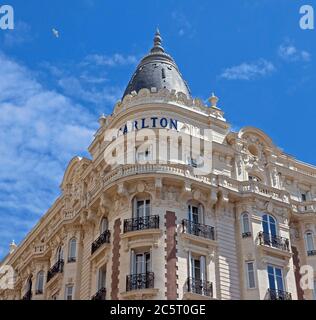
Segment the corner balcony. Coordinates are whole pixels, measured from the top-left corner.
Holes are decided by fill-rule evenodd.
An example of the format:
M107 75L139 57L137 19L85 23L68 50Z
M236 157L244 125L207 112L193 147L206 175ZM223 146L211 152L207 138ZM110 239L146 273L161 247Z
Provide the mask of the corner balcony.
M292 297L291 293L279 290L273 289L268 289L268 293L267 291L268 296L268 300L292 300Z
M104 288L100 288L102 289L99 289L97 293L93 296L91 300L94 301L102 301L106 300L106 289Z
M48 271L47 276L47 284L52 279L58 274L63 273L64 264L64 260L62 259L58 261L57 261L53 267Z
M142 217L131 219L124 220L124 233L141 231L146 230L155 229L159 229L159 216L157 215L153 215L155 216L150 216Z
M123 298L128 299L137 298L142 298L153 297L157 294L158 290L154 288L154 282L155 278L153 272L146 272L148 273L136 274L128 275L126 278L126 292L121 294Z
M186 283L187 287L187 292L184 293L183 299L186 300L211 300L215 299L213 296L213 285L211 282L204 280L192 278L188 278Z
M111 235L109 230L106 230L92 243L91 248L91 253L92 255L100 248L105 244L110 244L110 235Z
M289 259L292 255L290 248L290 244L289 239L278 236L275 236L268 233L260 232L258 234L258 243L261 249L268 253L276 254L281 255Z
M210 246L216 246L215 235L215 228L211 226L206 225L192 222L192 221L187 220L183 220L182 223L182 232L181 237L185 240Z
M158 247L159 239L162 235L162 231L159 225L159 215L154 215L152 216L142 217L131 219L124 220L124 224L123 229L124 233L121 236L123 242L123 246L127 252L133 245L139 241L142 241L148 245L154 247Z

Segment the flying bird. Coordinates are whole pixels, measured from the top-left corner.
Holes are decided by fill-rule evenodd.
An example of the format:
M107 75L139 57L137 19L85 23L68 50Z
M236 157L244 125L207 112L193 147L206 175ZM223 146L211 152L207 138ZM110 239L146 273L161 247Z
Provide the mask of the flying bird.
M57 38L59 38L59 31L54 28L52 30L53 35Z

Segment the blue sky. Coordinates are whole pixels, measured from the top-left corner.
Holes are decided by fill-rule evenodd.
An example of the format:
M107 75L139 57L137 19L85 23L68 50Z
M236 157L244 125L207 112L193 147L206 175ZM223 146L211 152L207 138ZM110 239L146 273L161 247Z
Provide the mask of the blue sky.
M111 113L114 104L121 96L138 61L150 49L155 28L159 26L164 42L164 47L175 59L194 96L206 100L213 90L220 98L220 105L235 130L248 125L262 129L286 152L305 162L316 164L315 125L316 111L315 68L316 54L316 30L302 31L299 26L299 9L301 5L312 4L316 10L316 1L310 0L158 0L117 1L95 0L7 0L15 9L15 31L0 31L0 258L5 256L10 240L20 241L50 206L59 194L59 186L68 161L75 155L84 155L97 127L97 119L103 113ZM52 28L58 29L60 38L53 37Z

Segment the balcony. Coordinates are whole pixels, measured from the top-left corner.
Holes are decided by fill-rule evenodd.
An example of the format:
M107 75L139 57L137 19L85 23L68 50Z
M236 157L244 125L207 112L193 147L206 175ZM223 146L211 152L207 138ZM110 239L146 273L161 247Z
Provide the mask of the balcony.
M35 293L37 295L42 295L43 294L43 290L39 289L37 289Z
M292 296L291 293L279 290L273 289L268 289L268 299L271 300L292 300Z
M152 272L146 272L148 273L138 274L128 275L126 279L126 290L127 292L137 290L150 289L154 288L154 273Z
M188 293L190 293L194 295L203 296L209 298L213 298L213 285L211 282L204 280L193 278L188 278L187 281L187 289Z
M30 289L29 292L28 290L22 298L22 300L28 301L32 300L32 292Z
M100 247L107 243L109 244L110 242L110 232L111 231L107 230L101 234L98 238L98 239L93 242L91 248L91 254L92 254L97 251Z
M242 237L243 239L252 237L252 233L250 232L244 232L243 234L242 232Z
M183 233L190 234L195 236L200 237L211 240L215 240L215 228L210 226L196 223L193 222L188 220L183 220L182 223L183 229Z
M53 267L48 271L47 276L47 282L48 282L53 278L59 273L63 273L64 261L62 258L61 260L57 261Z
M102 301L106 300L106 289L104 288L100 288L102 289L99 289L97 293L93 296L91 300L96 301Z
M146 230L155 229L159 229L159 217L160 216L157 215L153 216L141 217L132 219L124 220L124 233L126 233L136 231Z
M316 250L309 250L311 251L307 251L307 254L310 258L312 256L316 256Z
M283 251L290 252L290 246L289 239L277 236L274 236L268 233L260 232L259 231L258 237L259 241L259 245L263 246L267 246L272 248L276 248Z

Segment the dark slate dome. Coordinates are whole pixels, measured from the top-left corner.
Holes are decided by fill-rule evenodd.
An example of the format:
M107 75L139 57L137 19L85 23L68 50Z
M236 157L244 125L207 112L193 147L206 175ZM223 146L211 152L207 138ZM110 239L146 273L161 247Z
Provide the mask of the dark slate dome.
M128 94L130 94L134 91L138 92L144 88L150 89L154 87L158 90L165 88L179 92L185 93L189 97L191 96L189 88L187 84L184 80L175 62L171 56L167 54L162 46L162 39L158 30L157 29L154 40L154 45L149 54L144 57L141 61L131 79L124 93L123 98Z

